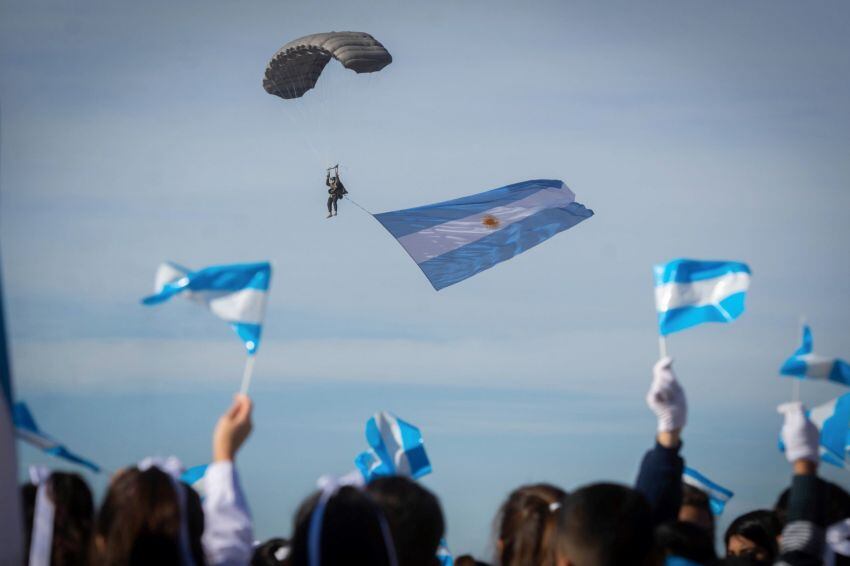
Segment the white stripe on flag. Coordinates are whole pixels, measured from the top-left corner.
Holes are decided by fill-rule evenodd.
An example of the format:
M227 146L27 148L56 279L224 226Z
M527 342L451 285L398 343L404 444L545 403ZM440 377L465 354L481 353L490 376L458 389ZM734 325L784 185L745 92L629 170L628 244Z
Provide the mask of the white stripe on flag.
M18 438L35 446L43 450L48 450L55 447L59 444L53 440L27 430L18 428L16 431Z
M219 291L208 293L204 291L193 293L193 298L203 298L207 300L210 310L219 317L229 322L236 322L252 324L262 324L267 296L266 291L255 289L243 289L238 291L223 294Z
M559 189L548 188L542 189L524 198L503 206L498 206L488 210L459 219L450 221L403 236L398 240L417 263L421 263L479 240L501 229L525 219L545 209L566 206L575 201L575 194L564 185Z
M750 280L750 274L743 272L733 272L714 278L686 283L679 283L673 282L662 285L655 288L657 312L664 312L681 307L692 306L696 307L707 305L718 304L724 299L734 294L748 290Z
M805 373L806 377L821 378L825 379L829 377L835 363L835 358L830 358L814 354L805 354L803 355L797 356L797 359L804 361L807 367Z

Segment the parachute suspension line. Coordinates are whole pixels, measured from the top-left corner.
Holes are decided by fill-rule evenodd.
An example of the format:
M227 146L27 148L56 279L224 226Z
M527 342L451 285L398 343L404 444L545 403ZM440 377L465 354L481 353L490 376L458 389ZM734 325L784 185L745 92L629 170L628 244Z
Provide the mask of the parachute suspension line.
M364 212L370 216L374 218L374 214L365 208L349 197L345 195L345 199L349 201Z

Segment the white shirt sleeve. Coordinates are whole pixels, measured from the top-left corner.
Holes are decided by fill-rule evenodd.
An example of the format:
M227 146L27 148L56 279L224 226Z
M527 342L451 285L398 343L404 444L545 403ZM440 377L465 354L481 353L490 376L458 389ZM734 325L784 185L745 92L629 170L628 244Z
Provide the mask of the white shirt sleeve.
M205 497L203 503L205 526L202 541L208 564L218 566L244 566L250 563L253 551L253 540L252 521L245 497L240 485L237 472L233 462L221 461L209 465L204 475L204 483Z

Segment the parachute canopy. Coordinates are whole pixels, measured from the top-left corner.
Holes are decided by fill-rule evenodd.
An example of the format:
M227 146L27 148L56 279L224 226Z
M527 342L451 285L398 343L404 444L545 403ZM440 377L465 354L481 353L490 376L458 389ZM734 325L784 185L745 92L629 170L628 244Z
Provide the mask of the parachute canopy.
M263 86L267 92L285 99L298 98L314 87L325 66L333 56L345 67L359 73L369 73L379 71L392 62L392 57L382 44L369 34L361 32L329 32L309 35L287 43L272 57L265 71Z

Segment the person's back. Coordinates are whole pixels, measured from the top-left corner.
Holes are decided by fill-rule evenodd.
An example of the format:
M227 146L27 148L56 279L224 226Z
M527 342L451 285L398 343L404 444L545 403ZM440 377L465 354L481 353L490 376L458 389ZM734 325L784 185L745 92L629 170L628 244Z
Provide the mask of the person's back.
M584 487L569 495L560 514L558 529L558 566L643 566L652 560L653 541L652 514L648 503L640 493L625 486L606 483L598 483Z

